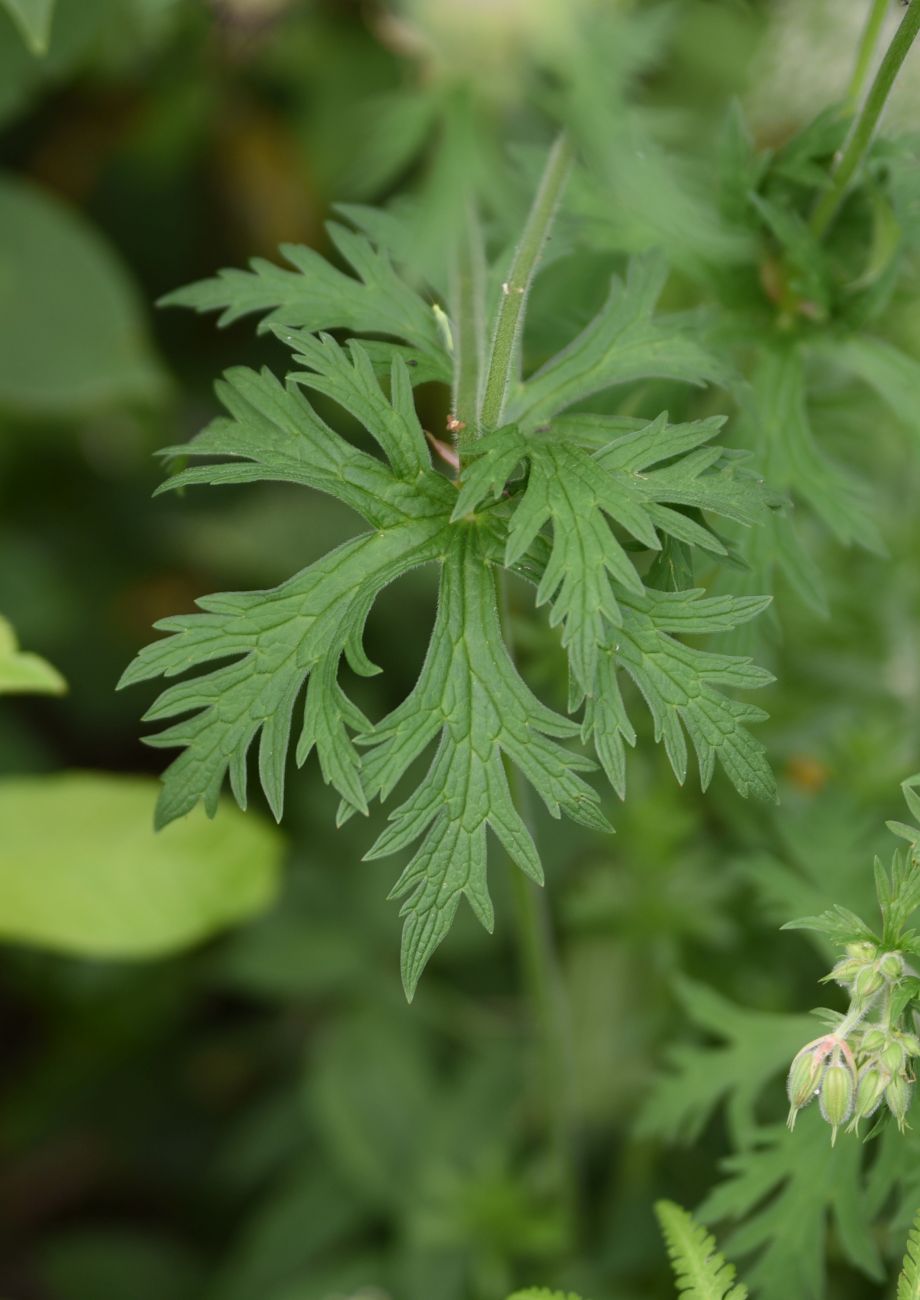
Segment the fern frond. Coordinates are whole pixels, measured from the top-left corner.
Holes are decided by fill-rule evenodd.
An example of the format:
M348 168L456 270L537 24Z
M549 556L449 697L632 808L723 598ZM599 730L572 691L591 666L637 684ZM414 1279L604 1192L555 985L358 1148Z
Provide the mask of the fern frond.
M920 1211L918 1211L914 1219L908 1238L905 1256L897 1287L897 1300L920 1300Z
M678 1294L685 1300L746 1300L748 1293L743 1285L735 1282L736 1270L718 1251L714 1238L685 1211L675 1203L662 1200L655 1207L675 1275Z
M554 1291L546 1288L527 1288L513 1293L507 1300L584 1300L578 1295L571 1292Z

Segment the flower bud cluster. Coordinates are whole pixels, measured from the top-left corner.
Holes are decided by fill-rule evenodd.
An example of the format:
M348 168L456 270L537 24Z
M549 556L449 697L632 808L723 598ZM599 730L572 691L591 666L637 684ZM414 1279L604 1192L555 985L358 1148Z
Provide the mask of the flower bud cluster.
M880 952L875 944L868 942L859 942L847 945L845 957L837 962L823 982L834 981L848 990L854 1003L868 1003L887 987L897 983L905 972L903 957L897 952Z
M836 1140L837 1129L849 1120L853 1113L858 1081L857 1067L852 1051L845 1039L835 1034L828 1034L805 1045L793 1060L787 1080L787 1091L790 1103L788 1126L792 1130L798 1112L817 1096L822 1117L832 1125L832 1143Z
M906 1124L914 1082L911 1061L920 1055L920 1038L905 1027L903 1015L892 1018L892 991L909 971L900 952L881 952L873 943L848 944L845 955L827 976L848 989L852 1005L835 1030L805 1045L793 1058L786 1086L790 1104L788 1123L791 1130L798 1112L817 1096L822 1117L832 1126L832 1143L841 1125L849 1124L849 1131L858 1130L859 1122L874 1115L884 1103L903 1132Z

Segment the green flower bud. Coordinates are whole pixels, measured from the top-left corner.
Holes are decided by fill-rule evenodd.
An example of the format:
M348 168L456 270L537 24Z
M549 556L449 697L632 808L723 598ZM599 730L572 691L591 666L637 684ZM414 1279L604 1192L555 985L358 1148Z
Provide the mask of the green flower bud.
M827 1062L825 1053L816 1051L815 1046L811 1045L802 1049L795 1057L790 1068L787 1080L787 1092L790 1103L790 1110L787 1122L790 1129L794 1127L796 1113L805 1106L817 1095Z
M879 1054L879 1061L891 1075L899 1074L904 1066L906 1056L903 1046L897 1041L891 1038Z
M884 978L891 982L898 980L903 975L904 967L903 960L899 953L893 952L889 952L882 957L879 963L879 969Z
M844 958L835 965L827 976L823 977L822 983L834 981L844 987L849 987L860 971L864 969L865 963L855 958Z
M888 1040L886 1035L881 1029L873 1028L868 1030L863 1034L860 1046L861 1051L867 1055L876 1055L884 1049Z
M881 1103L891 1076L874 1065L863 1067L858 1077L854 1109L854 1126L860 1119L870 1117Z
M885 980L881 972L873 967L864 967L856 976L853 985L854 998L861 1001L869 999L881 990L884 985Z
M901 1042L905 1052L909 1056L916 1056L920 1055L920 1038L913 1034L906 1033L901 1036Z
M906 1126L906 1117L910 1107L912 1092L912 1085L902 1073L894 1077L888 1084L885 1091L885 1100L902 1133Z
M864 963L873 961L877 955L878 950L876 945L870 942L864 941L860 941L847 944L845 950L847 956L857 959Z
M832 1143L835 1142L838 1128L848 1120L852 1114L856 1089L854 1073L850 1067L838 1059L832 1061L825 1071L820 1090L819 1103L822 1116L832 1127Z

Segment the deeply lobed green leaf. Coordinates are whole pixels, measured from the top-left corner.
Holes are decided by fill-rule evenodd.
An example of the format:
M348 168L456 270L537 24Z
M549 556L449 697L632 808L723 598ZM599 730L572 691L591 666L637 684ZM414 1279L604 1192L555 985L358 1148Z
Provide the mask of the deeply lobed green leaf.
M667 277L667 266L662 256L654 255L632 260L625 284L615 277L606 304L584 330L565 348L530 377L512 399L506 416L529 430L596 393L626 382L652 377L673 379L698 384L713 381L725 384L732 382L732 370L694 339L692 321L680 316L655 318L654 311Z
M405 899L401 913L406 917L401 968L410 995L426 962L449 928L461 896L465 896L485 928L492 929L493 913L486 882L486 830L491 829L514 862L535 881L542 884L542 870L534 842L510 795L505 761L521 771L556 818L562 813L598 831L611 829L600 809L597 793L578 774L594 764L563 748L558 740L577 735L578 725L542 706L519 676L502 638L492 570L476 525L455 527L443 562L438 614L425 662L415 688L401 705L373 729L362 776L368 795L386 798L414 760L435 740L439 741L432 764L412 796L391 813L391 823L366 856L388 855L422 838L390 896Z
M382 334L406 341L430 362L445 381L450 379L449 363L444 351L444 342L430 305L397 272L390 258L363 235L335 222L327 227L336 249L356 273L356 278L338 270L313 249L285 243L279 251L295 270L289 270L260 258L253 259L248 270L224 269L211 278L165 295L161 305L190 307L199 312L220 311L219 325L226 326L249 314L263 315L263 327L301 328L312 333L337 328L357 334Z
M725 1104L734 1142L744 1144L756 1130L756 1106L767 1084L786 1068L791 1057L813 1029L808 1016L760 1012L739 1005L699 982L682 979L675 985L675 994L686 1019L701 1034L715 1042L679 1043L669 1048L664 1069L652 1089L640 1117L640 1132L669 1141L695 1142L720 1105Z
M637 739L619 689L621 671L638 686L679 781L685 779L691 742L705 788L718 761L741 793L771 798L776 790L761 746L746 729L764 713L723 690L758 688L772 679L749 661L687 646L682 636L725 631L756 615L766 603L758 598L707 597L698 589L664 592L646 585L641 563L672 543L724 557L727 548L709 520L714 515L747 526L761 521L771 500L738 456L713 445L721 419L686 424L555 413L610 385L652 374L699 382L723 375L680 318L653 318L664 275L660 260L639 261L592 326L515 394L518 421L479 440L454 483L435 470L412 390L419 378L446 378L456 327L399 277L388 255L363 234L337 226L330 231L354 278L304 249L283 249L294 271L257 261L248 272L229 271L169 297L168 302L223 312L221 324L255 311L292 351L296 367L283 384L267 370L233 369L217 387L226 411L185 448L169 447L165 455L194 457L164 488L270 480L299 484L327 493L357 512L371 528L272 590L206 596L197 612L161 621L166 636L141 652L121 683L195 674L166 688L145 716L170 724L149 743L182 751L165 772L156 820L162 825L202 803L213 814L226 776L241 807L247 802L249 752L257 743L259 780L275 816L280 818L295 708L307 690L295 754L299 764L315 749L324 778L342 795L342 819L388 797L430 747L431 761L367 855L376 858L416 845L391 895L404 901L403 979L409 996L464 897L487 929L494 923L486 873L489 831L527 876L542 881L540 859L510 790L521 775L554 816L566 815L597 831L610 830L599 795L583 778L595 762L571 746L580 739L592 747L617 791L625 790L625 747ZM343 659L359 675L375 672L361 644L367 613L384 588L407 570L429 562L439 567L438 610L424 666L408 697L377 724L363 716L340 682ZM503 639L495 577L502 565L532 581L562 633L571 668L570 712L585 704L581 722L547 709L525 685ZM380 455L353 446L329 424L328 403L361 425ZM384 336L341 343L329 328Z
M824 1269L828 1232L834 1225L836 1238L849 1261L878 1282L883 1276L882 1264L871 1227L862 1176L863 1146L854 1140L831 1146L826 1139L826 1127L815 1110L801 1116L793 1135L785 1127L762 1130L755 1144L724 1161L725 1179L708 1196L697 1212L707 1224L726 1220L739 1224L727 1239L728 1248L737 1256L755 1255L753 1263L746 1267L746 1277L762 1300L782 1300L792 1294L805 1300L819 1300L824 1294Z
M435 559L443 543L443 519L434 515L357 537L272 591L215 595L198 601L203 612L163 620L156 626L171 635L144 648L123 676L121 687L157 676L174 677L195 666L209 671L166 689L144 718L155 722L190 713L147 742L160 747L182 747L183 753L167 768L156 817L160 826L186 813L201 799L212 816L227 772L236 800L245 808L247 795L247 754L259 735L259 775L274 816L282 816L284 777L294 706L307 678L311 678L297 755L302 763L315 744L325 778L348 800L365 812L366 803L358 776L360 766L348 730L370 726L337 685L338 664L344 653L357 671L373 671L361 648L361 633L369 608L380 589L415 565ZM214 662L230 658L233 662L214 668Z

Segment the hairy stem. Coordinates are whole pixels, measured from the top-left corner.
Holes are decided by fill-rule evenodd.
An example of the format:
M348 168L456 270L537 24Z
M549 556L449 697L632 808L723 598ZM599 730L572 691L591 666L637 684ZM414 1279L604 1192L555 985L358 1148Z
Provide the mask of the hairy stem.
M478 414L480 381L483 367L484 311L484 287L485 271L482 235L477 215L471 207L467 215L464 231L454 258L450 289L454 339L454 362L451 429L461 455L475 438Z
M810 223L812 233L820 239L825 234L836 216L847 189L868 150L883 109L902 65L920 29L920 0L912 0L887 50L843 151L832 172L829 185L813 211Z
M545 894L514 865L510 877L519 958L540 1047L553 1150L560 1192L568 1223L576 1223L577 1177L575 1154L571 1034L568 1008ZM553 220L571 165L571 148L564 134L553 144L503 290L488 355L479 418L460 433L466 446L479 434L497 427L501 422L507 391L515 368L528 291ZM461 420L473 388L471 361L463 362L463 340L472 342L472 326L466 316L475 313L476 297L476 231L471 227L466 251L467 267L458 273L454 306L456 333L461 345L455 371L455 417ZM514 764L505 764L513 802L536 843L529 788ZM499 608L504 640L513 659L514 645L508 610L508 579L503 569L497 575Z
M541 1048L544 1091L547 1101L557 1176L567 1224L573 1227L577 1221L578 1181L575 1134L571 1020L545 892L512 863L510 877L519 960ZM537 839L529 787L514 763L505 763L512 799L536 844ZM513 641L509 615L507 575L503 569L498 574L500 614L505 642L513 658Z
M480 416L480 430L487 431L500 426L508 391L516 365L527 295L570 170L572 151L567 135L561 134L551 148L544 171L521 237L514 255L508 279L504 282L491 345Z
M892 0L872 0L870 9L859 44L853 72L846 96L846 105L850 112L857 112L884 22Z

